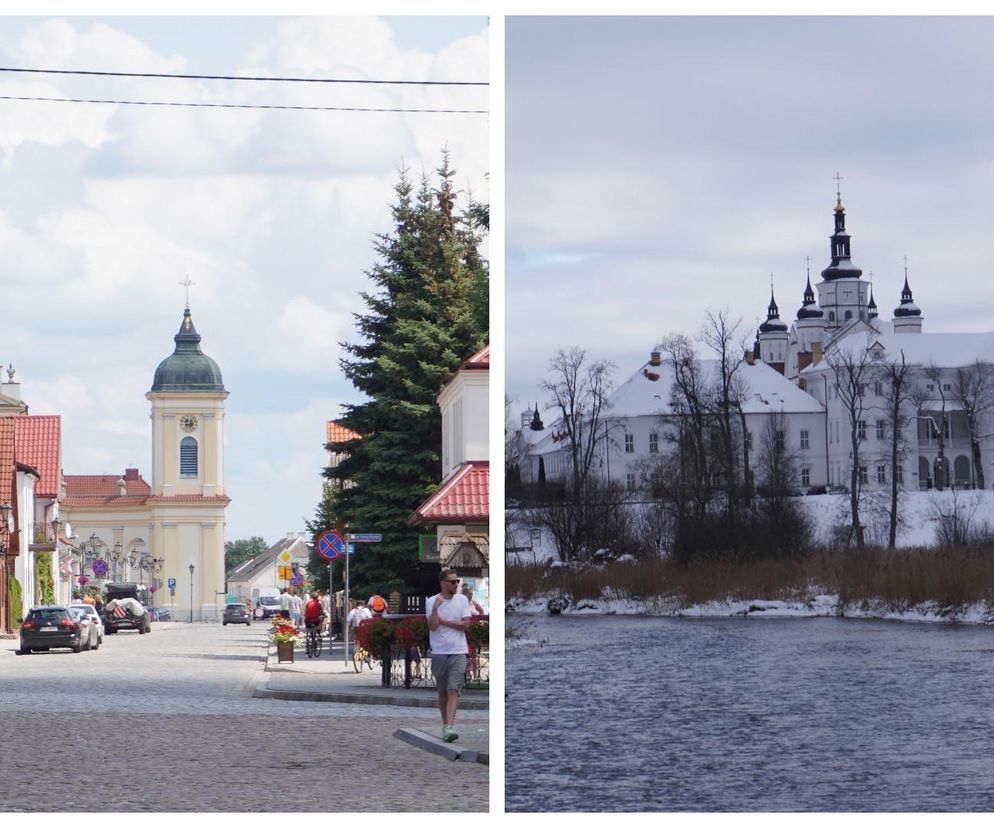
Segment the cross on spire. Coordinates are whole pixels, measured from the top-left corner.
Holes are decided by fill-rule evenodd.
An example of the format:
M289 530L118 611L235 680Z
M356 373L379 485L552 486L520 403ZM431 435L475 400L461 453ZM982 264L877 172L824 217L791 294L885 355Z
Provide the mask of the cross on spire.
M837 170L837 174L833 177L836 182L837 186L837 198L841 201L840 183L843 178Z
M190 280L188 274L184 281L177 284L186 287L186 309L189 309L190 306L189 301L189 290L190 286L197 284Z

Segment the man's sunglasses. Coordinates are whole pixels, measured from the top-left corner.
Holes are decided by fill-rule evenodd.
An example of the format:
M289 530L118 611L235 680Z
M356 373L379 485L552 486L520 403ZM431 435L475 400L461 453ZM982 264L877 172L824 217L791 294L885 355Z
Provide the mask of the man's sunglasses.
M449 583L454 584L458 584L460 581L460 579L444 579Z

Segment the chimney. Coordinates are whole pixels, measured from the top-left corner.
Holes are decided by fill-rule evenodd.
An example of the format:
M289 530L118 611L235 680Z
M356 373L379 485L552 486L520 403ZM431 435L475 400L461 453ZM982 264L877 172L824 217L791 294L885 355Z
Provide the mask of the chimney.
M661 352L657 351L652 351L650 354L650 366L661 366Z
M821 361L823 356L822 343L817 341L812 343L812 364L817 364Z
M139 472L137 468L126 468L124 479L126 481L138 481L139 477Z
M750 366L754 364L754 352L750 349L746 349L744 355L746 364Z

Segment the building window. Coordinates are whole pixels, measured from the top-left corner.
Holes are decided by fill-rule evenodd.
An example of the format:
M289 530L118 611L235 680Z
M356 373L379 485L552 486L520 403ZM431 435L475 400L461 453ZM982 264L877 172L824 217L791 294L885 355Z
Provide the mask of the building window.
M654 433L650 433L649 438L649 453L658 453L658 434Z
M949 418L943 419L943 433L945 439L951 439L951 422Z
M898 466L896 470L897 474L897 482L903 486L903 466Z
M857 436L859 440L866 440L866 420L859 420L857 423Z
M747 450L751 450L753 445L753 440L752 433L747 430L745 435L746 439L745 441Z
M785 434L783 430L777 430L775 433L775 447L777 451L783 451L785 444Z
M946 393L951 391L951 384L947 383L943 383L943 389Z
M875 395L879 397L884 395L883 386L882 381L876 381L874 384L874 391Z
M810 486L810 469L805 467L801 469L801 482L803 486Z
M809 449L809 430L800 430L800 449Z
M864 484L868 482L868 473L866 465L861 465L859 469L859 481Z
M625 453L634 453L634 436L631 434L625 434L624 440L625 446Z
M631 492L636 490L636 479L634 473L626 473L626 489Z
M180 477L197 477L198 473L198 447L196 439L188 436L183 438L180 443Z
M877 465L877 482L882 484L887 482L886 471L886 465Z
M878 419L876 422L876 438L879 440L883 440L885 437L886 424L884 420Z
M845 314L845 320L849 320L853 317L851 311L846 311Z

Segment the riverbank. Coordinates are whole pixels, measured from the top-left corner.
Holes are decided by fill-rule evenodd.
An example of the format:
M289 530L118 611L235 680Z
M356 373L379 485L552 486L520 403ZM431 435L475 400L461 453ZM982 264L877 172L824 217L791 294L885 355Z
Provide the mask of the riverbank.
M994 624L994 608L985 602L962 605L943 605L934 601L900 605L878 599L844 603L837 595L814 593L808 600L727 599L682 606L678 599L671 597L659 597L647 599L618 598L574 599L561 593L527 598L513 598L507 602L506 612L527 615L543 615L551 613L550 607L558 614L573 616L591 615L595 616L614 615L702 618L803 618L834 617L940 623Z

